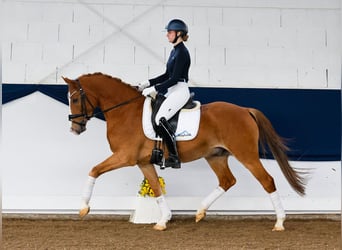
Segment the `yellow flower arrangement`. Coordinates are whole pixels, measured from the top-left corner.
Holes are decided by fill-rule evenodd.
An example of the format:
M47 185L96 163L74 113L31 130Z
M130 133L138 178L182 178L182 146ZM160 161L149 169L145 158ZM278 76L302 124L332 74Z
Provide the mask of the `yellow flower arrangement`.
M145 178L144 178L140 186L140 188L139 195L144 197L148 196L153 197L155 197L155 195L147 179ZM163 177L158 177L158 178L162 191L163 194L166 194L165 183Z

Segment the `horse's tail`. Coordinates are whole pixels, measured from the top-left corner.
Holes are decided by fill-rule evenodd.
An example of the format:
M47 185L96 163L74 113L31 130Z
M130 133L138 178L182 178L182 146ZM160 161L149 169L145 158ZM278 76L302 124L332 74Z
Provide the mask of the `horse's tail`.
M276 161L277 161L284 175L291 186L299 195L305 195L305 184L306 186L305 178L300 175L305 173L294 169L290 166L288 158L286 152L289 151L288 147L284 144L284 139L279 136L276 132L271 123L268 119L261 111L255 109L249 108L249 112L256 122L259 129L259 141L262 149L265 154L267 145Z

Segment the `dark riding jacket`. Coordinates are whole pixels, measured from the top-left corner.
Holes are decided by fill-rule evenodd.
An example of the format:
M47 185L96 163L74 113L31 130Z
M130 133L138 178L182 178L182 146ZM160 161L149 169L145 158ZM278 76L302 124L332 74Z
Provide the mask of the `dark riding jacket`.
M149 80L151 86L155 86L156 91L165 94L168 88L176 84L180 81L188 82L188 74L191 61L190 56L188 50L182 41L181 43L177 44L171 52L168 61L166 65L166 72L163 74L155 78Z

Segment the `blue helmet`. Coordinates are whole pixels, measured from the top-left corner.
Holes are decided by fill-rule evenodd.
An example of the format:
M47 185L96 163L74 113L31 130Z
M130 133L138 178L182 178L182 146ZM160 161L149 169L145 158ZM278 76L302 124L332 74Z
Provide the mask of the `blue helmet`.
M188 28L186 24L182 20L178 19L174 19L170 21L169 22L165 28L168 31L172 31L170 30L177 31L182 31L185 36L188 32Z

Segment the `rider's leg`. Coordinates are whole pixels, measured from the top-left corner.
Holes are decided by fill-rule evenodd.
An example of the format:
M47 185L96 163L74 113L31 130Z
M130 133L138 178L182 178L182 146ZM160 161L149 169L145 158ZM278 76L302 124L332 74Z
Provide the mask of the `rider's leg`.
M163 116L167 121L175 115L186 103L189 100L190 96L190 92L186 82L179 82L178 84L169 88L165 99L156 115L155 120L156 124L159 125L159 121Z
M180 161L178 157L178 154L176 146L176 138L170 125L167 121L176 114L178 110L182 108L188 100L190 96L190 93L186 82L181 82L176 85L168 89L167 97L161 106L156 116L155 120L159 131L157 131L162 137L165 142L169 152L169 157L166 159L165 164L166 167L180 168Z

